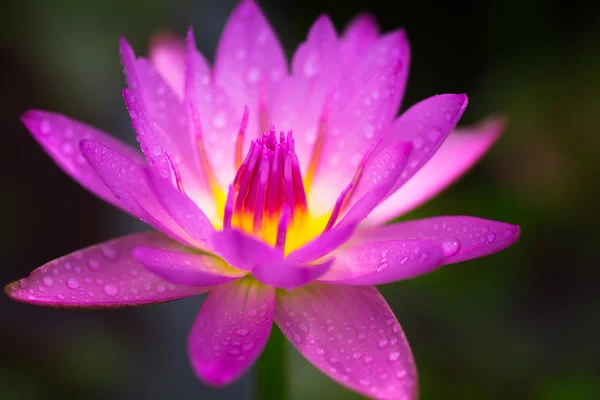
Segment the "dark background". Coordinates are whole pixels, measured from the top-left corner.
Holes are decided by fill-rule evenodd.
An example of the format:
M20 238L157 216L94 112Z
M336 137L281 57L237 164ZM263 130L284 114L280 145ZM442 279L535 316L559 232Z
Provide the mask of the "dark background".
M467 92L471 101L462 123L473 123L491 113L507 113L510 125L497 145L461 182L406 218L448 214L465 214L522 224L522 239L516 246L496 255L447 267L425 277L386 286L382 289L411 342L420 372L421 399L600 399L600 267L600 235L597 191L600 147L600 7L597 2L524 0L466 2L351 0L260 2L290 55L319 13L328 12L339 29L359 10L372 11L385 32L404 25L412 45L412 68L404 107L436 93ZM220 0L10 1L0 5L0 106L1 137L0 226L1 252L0 285L16 280L43 263L74 250L145 227L84 191L55 165L20 124L19 115L29 107L59 111L133 142L134 137L119 91L124 86L117 49L119 35L127 36L139 53L144 53L150 36L166 26L182 36L189 24L194 24L199 48L212 60L219 35L234 2ZM14 303L0 295L0 399L255 399L252 373L223 391L208 389L195 378L186 358L186 336L202 299L198 298L144 308L99 312L55 310ZM289 398L359 398L319 373L290 348Z

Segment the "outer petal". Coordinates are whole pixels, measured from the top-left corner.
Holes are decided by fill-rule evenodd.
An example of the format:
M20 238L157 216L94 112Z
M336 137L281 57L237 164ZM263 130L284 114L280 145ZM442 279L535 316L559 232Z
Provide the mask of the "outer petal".
M336 284L355 285L374 285L390 283L395 281L412 278L425 274L442 265L444 254L440 245L433 241L423 240L391 240L364 244L342 249L335 253L336 258L333 267L317 280Z
M104 200L120 208L125 209L122 204L112 193L95 173L81 153L79 146L79 142L84 139L91 139L99 141L117 150L138 163L144 163L143 157L135 149L107 134L85 124L70 119L62 115L45 111L29 110L21 116L23 122L35 138L59 166L83 186Z
M196 145L191 134L186 112L181 102L149 61L145 59L136 59L133 50L123 38L121 44L121 53L128 84L128 89L124 91L125 100L142 149L149 162L161 177L174 180L175 169L178 170L181 180L187 194L212 218L216 215L214 201L205 181L205 175L200 166L194 150Z
M268 245L264 242L234 229L226 229L216 232L213 236L212 243L214 252L224 259L230 265L237 269L247 271L252 271L257 264L264 264L277 263L283 261L283 252Z
M367 396L380 399L415 399L417 395L417 374L409 345L393 313L379 292L373 287L348 287L333 285L313 284L292 292L278 291L275 320L284 333L302 354L307 359L324 373L339 383Z
M399 188L421 168L433 155L456 125L466 108L468 101L466 95L450 95L434 96L420 102L413 106L398 118L384 137L380 147L398 140L410 141L414 146L406 168L390 192L389 196ZM361 193L365 188L361 188L360 183L357 192Z
M331 266L333 259L319 264L309 265L299 265L289 261L284 261L273 263L258 264L252 271L253 277L262 282L272 287L288 289L290 290L307 284L313 281L325 273Z
M368 243L381 240L399 240L418 239L431 240L441 245L445 255L444 264L451 264L491 254L507 248L518 240L520 235L520 226L467 216L445 216L405 222L376 228L369 228L360 231L356 238L358 242Z
M193 367L200 378L212 385L219 386L231 383L246 371L260 355L268 339L272 325L275 302L275 290L251 279L244 279L216 287L207 297L193 326L188 340L189 354Z
M171 183L159 177L155 174L147 174L150 186L162 206L176 224L177 224L199 244L204 248L210 250L211 248L210 240L215 231L215 229L208 218L187 195L174 188Z
M168 83L171 89L179 100L183 100L185 64L185 45L183 39L175 34L167 33L161 33L153 38L149 47L149 56L150 60L156 69L161 75L164 80Z
M172 283L190 286L210 286L222 284L243 277L245 273L234 269L230 267L219 258L209 254L204 254L186 253L147 247L136 247L133 253L134 257L140 261L146 268Z
M447 187L462 175L478 161L489 149L495 143L506 123L501 119L490 119L472 128L458 129L451 133L439 149L425 165L397 191L376 208L369 216L365 222L371 224L381 223L398 216L415 208L432 198Z
M7 286L5 290L10 297L19 301L40 305L59 307L82 308L127 307L169 301L205 292L210 288L198 288L176 285L166 281L144 268L130 253L135 246L152 246L172 248L178 248L178 244L155 232L131 235L87 248L57 259L34 270L29 276Z
M253 0L244 0L235 8L228 21L220 40L217 52L214 71L216 84L227 92L233 100L236 110L241 114L245 105L250 108L248 132L248 141L260 134L260 123L259 108L268 106L273 100L280 82L287 73L287 65L284 52L276 36L258 5Z
M350 209L341 221L330 230L325 232L300 248L288 254L289 259L299 263L305 263L313 261L325 256L349 240L357 227L368 215L385 197L400 175L405 166L410 153L411 145L403 141L389 146L377 155L373 165L382 165L377 175L370 178L372 183L371 190L362 196Z
M89 164L115 196L121 201L130 213L146 222L167 235L181 242L196 246L204 245L197 242L172 220L168 213L161 205L159 200L150 188L148 170L108 147L92 140L82 140L81 149Z

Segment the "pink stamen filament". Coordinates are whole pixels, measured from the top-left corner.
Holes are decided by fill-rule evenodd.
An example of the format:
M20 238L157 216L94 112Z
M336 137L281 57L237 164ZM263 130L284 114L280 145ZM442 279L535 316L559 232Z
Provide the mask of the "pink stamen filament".
M363 172L375 149L381 142L383 138L379 138L374 140L364 154L362 159L352 179L350 184L351 188L349 192L345 196L345 200L342 205L342 211L348 205L358 185Z
M230 185L229 187L225 205L223 221L223 228L231 228L232 224L233 209L234 205L235 191L233 185Z
M185 194L185 190L184 189L183 184L178 166L178 164L173 160L172 156L169 152L165 152L166 157L174 173L176 183L177 187L180 192Z
M243 141L248 124L249 116L249 107L245 106L236 141L235 148L235 169L239 168L242 162Z
M283 250L285 247L287 232L291 217L291 209L287 206L283 208L283 209L278 225L277 236L275 246L277 248Z
M306 187L309 188L311 184L322 155L328 125L327 121L328 119L329 97L325 102L319 120L319 124L317 130L317 137L313 149L309 165L306 176Z
M274 127L270 127L269 133L265 133L259 138L251 142L250 147L245 159L240 165L232 186L234 194L229 194L227 200L231 213L232 225L237 226L258 236L266 236L263 238L274 244L278 238L282 241L282 232L272 230L267 223L278 220L286 227L293 222L296 215L302 215L307 208L306 199L302 179L294 146L293 136L291 131L286 135L281 131L278 140Z
M342 192L336 201L331 215L325 228L324 228L323 232L330 230L335 224L343 206L348 195L352 190L355 184L350 183Z

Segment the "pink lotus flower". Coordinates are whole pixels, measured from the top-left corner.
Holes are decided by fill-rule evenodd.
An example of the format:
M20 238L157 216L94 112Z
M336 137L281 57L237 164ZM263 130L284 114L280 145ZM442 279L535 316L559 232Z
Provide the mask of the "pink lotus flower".
M373 285L416 277L442 266L494 253L514 243L520 234L517 226L470 217L438 217L384 226L380 225L436 195L479 159L501 133L503 121L491 120L469 130L453 131L467 104L466 95L438 95L420 102L396 118L408 75L409 45L402 29L382 35L371 17L359 15L339 37L327 15L316 19L305 42L295 51L290 74L282 48L260 9L252 0L245 0L235 9L223 33L212 70L196 48L191 30L185 42L165 37L153 41L149 59L136 57L125 39L120 49L128 86L123 93L143 154L102 132L58 114L41 111L26 111L22 120L58 165L94 194L148 223L159 231L131 235L84 249L50 262L5 289L17 301L56 307L122 307L157 303L209 292L190 333L188 347L193 368L202 380L213 385L229 384L247 370L263 350L274 322L309 361L334 380L364 395L385 399L411 399L417 396L417 375L409 345L390 307ZM276 135L273 126L294 130Z

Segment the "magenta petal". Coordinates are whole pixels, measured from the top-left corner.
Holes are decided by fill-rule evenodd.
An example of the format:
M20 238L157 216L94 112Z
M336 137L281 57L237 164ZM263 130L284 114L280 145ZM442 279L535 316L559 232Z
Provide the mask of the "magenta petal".
M455 127L465 110L468 102L467 96L462 94L445 94L431 97L416 104L401 115L393 124L383 141L381 145L399 140L410 141L413 145L413 151L408 162L407 167L395 185L390 194L399 188L421 168L433 155L442 144L446 138Z
M189 356L194 369L200 378L207 383L216 386L225 385L235 380L248 370L262 352L270 334L273 318L275 302L275 290L251 279L244 279L219 286L212 290L205 301L193 326L188 340Z
M364 244L341 249L334 254L336 258L333 267L317 280L331 283L349 285L374 285L390 283L400 280L412 278L428 273L442 265L444 258L442 247L434 241L422 240L391 240Z
M186 43L185 102L191 125L193 138L196 141L201 140L206 153L207 161L220 184L225 187L232 182L235 172L234 150L237 137L237 132L244 110L244 106L237 108L227 93L212 82L210 67L202 55L196 48L193 32L191 27L187 34ZM198 146L194 145L193 149L199 161L203 155L199 154ZM249 114L253 114L258 111L254 109Z
M399 189L373 211L365 222L372 224L382 223L417 207L435 196L459 178L483 156L495 142L504 128L505 122L501 119L488 119L475 127L457 129L451 133L439 149L423 167Z
M284 261L273 263L258 264L252 271L253 277L263 283L272 287L288 289L289 290L302 286L311 282L323 275L331 266L334 260L329 260L320 264L308 265L299 265L289 261Z
M81 150L91 167L105 184L130 213L164 233L178 241L192 245L201 245L192 238L178 225L172 219L167 212L161 205L159 200L152 190L148 181L148 171L143 167L110 148L98 142L91 140L83 140L80 144Z
M225 229L214 233L212 240L213 250L230 265L237 269L247 271L252 271L257 264L267 264L281 262L283 259L283 252L272 247L261 240L255 238L235 229Z
M293 56L292 63L293 76L289 79L284 80L278 97L272 107L272 119L276 127L294 130L295 147L300 163L302 174L306 173L317 138L320 120L326 113L326 109L342 71L339 43L335 29L329 17L322 14L312 25L305 42L300 45Z
M156 232L131 235L90 247L59 258L36 269L29 276L7 286L5 290L10 297L18 301L40 305L59 307L90 308L136 306L173 300L206 292L209 288L198 288L176 285L164 280L146 269L130 254L135 246L147 246L169 248L180 247L177 243Z
M185 110L181 102L149 61L145 59L136 59L133 50L123 38L120 50L129 88L123 91L124 98L131 117L133 126L137 133L142 150L158 175L166 179L172 179L177 168L185 191L204 211L212 217L216 215L214 208L214 200L211 193L207 191L207 186L195 152L196 143L190 131Z
M154 174L150 174L149 179L151 187L155 195L171 218L177 224L199 244L204 247L210 250L210 240L215 231L215 229L208 218L188 196L175 188L170 182L163 179Z
M392 311L380 293L373 286L351 287L321 284L312 284L292 292L278 291L275 313L275 321L283 332L308 361L337 382L349 388L372 398L383 399L415 399L417 395L417 374L410 348L402 330Z
M180 100L183 99L184 83L185 59L185 45L183 39L175 35L167 33L163 33L153 38L150 44L149 53L150 60L156 69L161 75L164 80L168 83L173 92Z
M147 269L167 280L173 283L191 286L210 286L222 284L243 277L245 273L231 268L227 264L217 257L207 254L186 253L147 247L136 247L133 253L134 257L140 261Z
M228 20L220 40L217 51L214 70L215 81L218 86L224 89L232 99L240 117L245 105L250 107L248 133L250 138L258 137L260 125L259 109L272 103L282 78L287 75L287 64L285 55L276 35L256 2L249 0L243 0L234 10Z
M92 139L104 143L137 162L144 163L140 153L128 145L109 135L83 123L72 120L62 115L44 111L30 110L22 115L22 120L34 137L61 168L86 188L104 200L122 209L124 205L114 196L90 166L81 153L78 143L83 139Z
M323 146L323 153L314 180L311 185L311 192L316 194L310 197L310 210L316 209L316 215L321 215L330 211L338 195L352 178L359 166L367 149L379 138L383 136L388 129L396 113L398 108L402 83L400 78L403 73L403 64L397 59L366 80L360 82L360 89L340 108L333 107L328 123L328 134L325 138ZM354 198L360 198L365 192L360 190L360 183ZM394 143L387 141L387 145Z
M341 53L344 65L348 66L352 65L364 55L376 40L379 34L379 28L373 16L368 14L360 14L351 21L345 29L341 39Z
M357 200L341 221L330 230L323 233L319 236L288 255L289 259L299 263L305 263L313 261L325 256L350 239L356 228L368 215L386 196L400 175L405 166L411 150L411 145L404 142L399 142L389 146L378 154L375 158L373 165L380 165L377 175L367 177L372 183L370 190Z
M409 221L376 228L368 228L360 231L356 238L357 240L368 243L383 240L401 240L418 239L434 241L441 246L445 256L443 264L451 264L491 254L507 248L518 240L520 235L520 226L468 216L443 216L425 219Z

